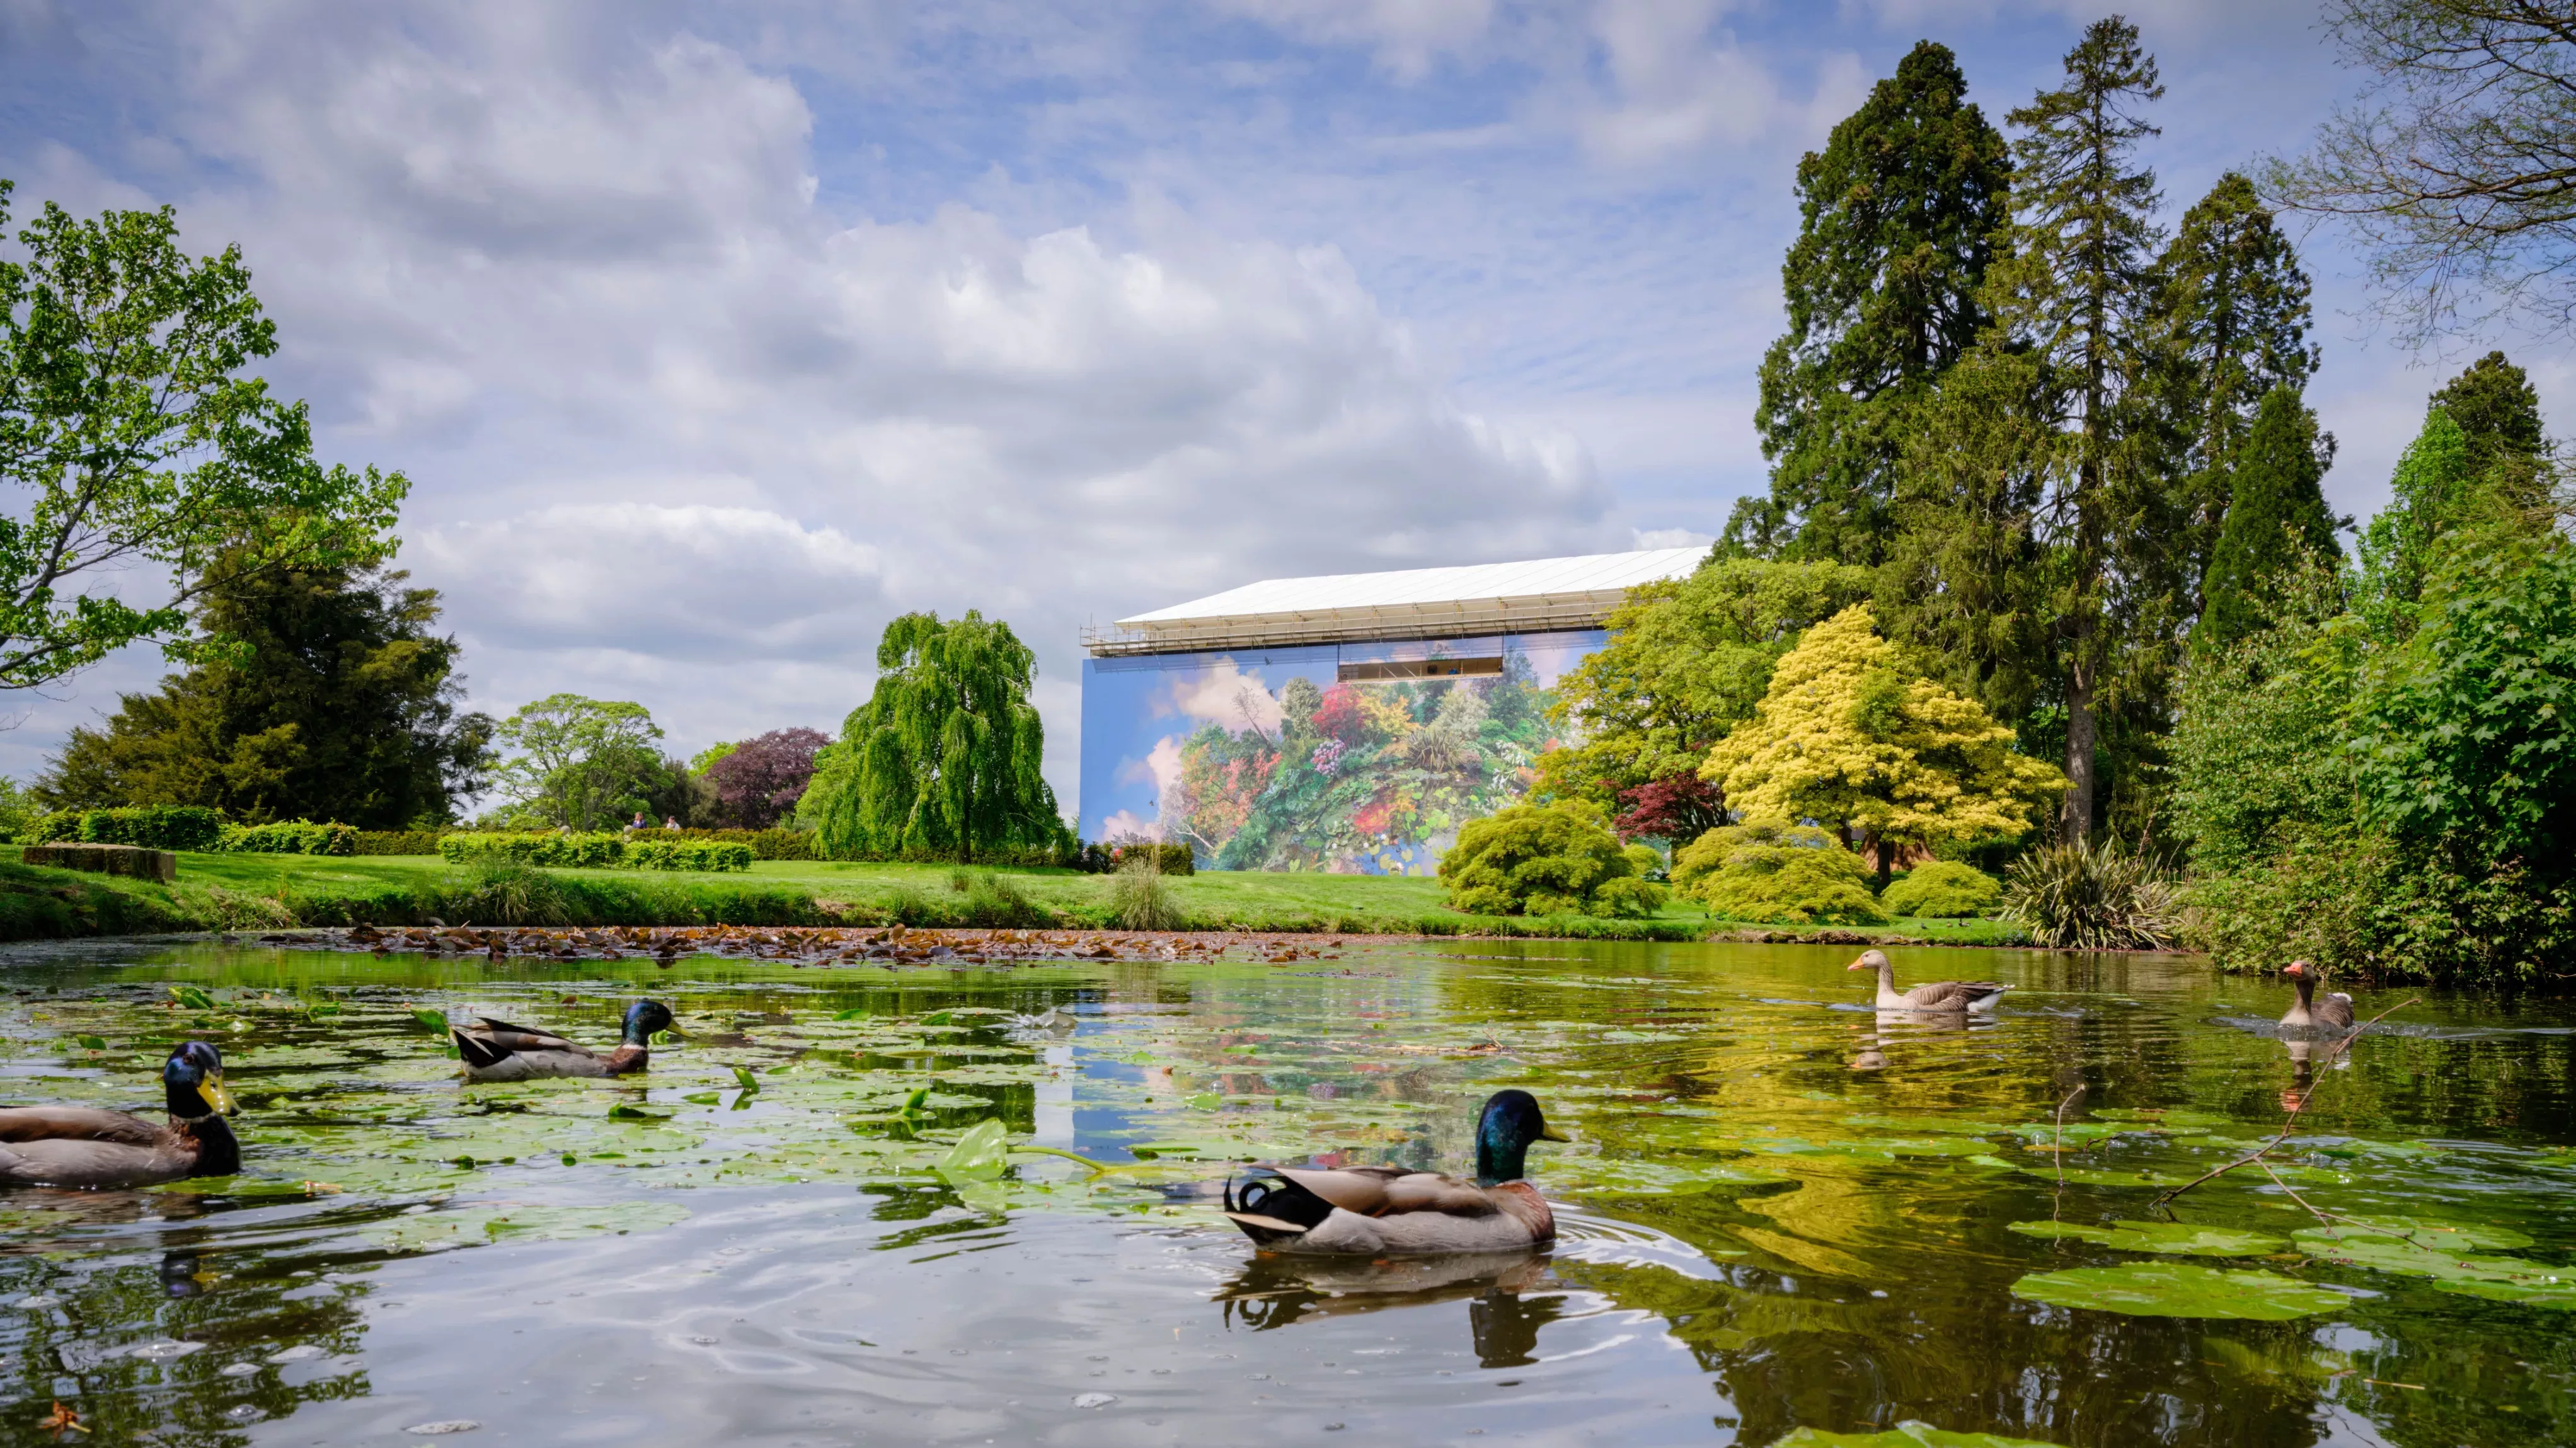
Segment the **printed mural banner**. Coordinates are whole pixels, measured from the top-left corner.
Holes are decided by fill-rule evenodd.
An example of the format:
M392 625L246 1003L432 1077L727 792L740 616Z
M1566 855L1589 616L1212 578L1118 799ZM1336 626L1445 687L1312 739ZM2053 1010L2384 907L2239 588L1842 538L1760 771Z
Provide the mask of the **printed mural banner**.
M1607 640L1596 630L1523 636L1088 659L1084 667L1081 834L1092 840L1157 839L1188 843L1200 868L1431 875L1462 824L1521 800L1532 783L1537 756L1562 742L1547 715L1557 679Z

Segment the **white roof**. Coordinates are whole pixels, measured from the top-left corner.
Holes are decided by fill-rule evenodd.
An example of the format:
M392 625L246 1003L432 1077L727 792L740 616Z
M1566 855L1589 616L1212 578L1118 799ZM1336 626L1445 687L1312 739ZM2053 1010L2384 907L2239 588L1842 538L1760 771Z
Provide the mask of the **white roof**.
M1687 577L1707 555L1704 546L1375 573L1267 580L1117 621L1111 631L1089 633L1085 640L1095 654L1157 653L1205 649L1595 628L1640 584Z

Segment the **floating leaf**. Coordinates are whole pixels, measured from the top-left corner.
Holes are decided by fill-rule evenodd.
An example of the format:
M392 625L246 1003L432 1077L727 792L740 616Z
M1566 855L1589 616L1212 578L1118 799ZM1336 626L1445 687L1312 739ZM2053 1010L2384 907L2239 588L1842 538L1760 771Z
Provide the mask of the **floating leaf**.
M2299 1230L2293 1238L2314 1256L2353 1266L2431 1279L2440 1290L2537 1306L2576 1310L2576 1268L2556 1268L2511 1257L2479 1255L2462 1250L2463 1243L2434 1242L2344 1228Z
M749 1070L738 1066L733 1068L733 1075L740 1089L746 1093L759 1092L761 1085Z
M86 1049L93 1050L106 1050L108 1044L104 1037L96 1035L84 1035L77 1038L77 1044Z
M2048 1443L1979 1432L1961 1432L1939 1429L1918 1421L1906 1421L1887 1431L1842 1433L1805 1428L1795 1429L1777 1441L1779 1448L2056 1448Z
M632 1105L622 1103L614 1106L606 1113L609 1119L618 1120L631 1120L662 1121L670 1119L671 1113L646 1110Z
M2349 1306L2345 1295L2266 1271L2227 1271L2186 1263L2132 1263L2114 1267L2082 1268L2026 1275L2012 1285L2013 1294L2057 1306L2147 1316L2284 1321Z
M179 985L168 988L178 1004L193 1010L210 1010L214 1008L214 1001L204 990L192 985Z
M411 1011L412 1019L425 1028L443 1034L449 1030L449 1024L445 1015L437 1010L425 1007L416 1007Z
M1004 1172L1006 1127L1001 1120L994 1118L978 1123L966 1131L934 1168L938 1175L955 1187L976 1181L989 1181L999 1178Z
M2258 1256L2281 1250L2285 1244L2277 1238L2255 1233L2177 1223L2141 1221L2116 1221L2109 1228L2054 1222L2027 1221L2010 1223L2007 1230L2035 1237L2083 1240L2118 1250L2192 1256Z

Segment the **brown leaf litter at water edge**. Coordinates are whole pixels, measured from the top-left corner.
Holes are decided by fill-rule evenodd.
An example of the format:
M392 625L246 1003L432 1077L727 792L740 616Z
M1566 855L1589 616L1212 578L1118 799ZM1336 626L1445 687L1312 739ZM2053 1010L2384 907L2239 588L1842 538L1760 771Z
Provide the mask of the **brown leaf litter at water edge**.
M1291 963L1340 957L1340 937L1024 930L919 929L897 925L877 927L359 927L279 932L258 936L259 944L305 949L485 956L494 959L612 960L641 955L668 964L687 956L707 955L808 965L942 965L1063 961Z

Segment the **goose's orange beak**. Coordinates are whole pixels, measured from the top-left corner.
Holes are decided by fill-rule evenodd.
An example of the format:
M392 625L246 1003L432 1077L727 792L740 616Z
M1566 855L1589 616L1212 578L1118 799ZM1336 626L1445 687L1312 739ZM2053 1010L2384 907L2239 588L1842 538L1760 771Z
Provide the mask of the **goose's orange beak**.
M1849 971L1865 968L1866 964L1865 958L1861 959L1857 959L1846 966L1846 970Z

